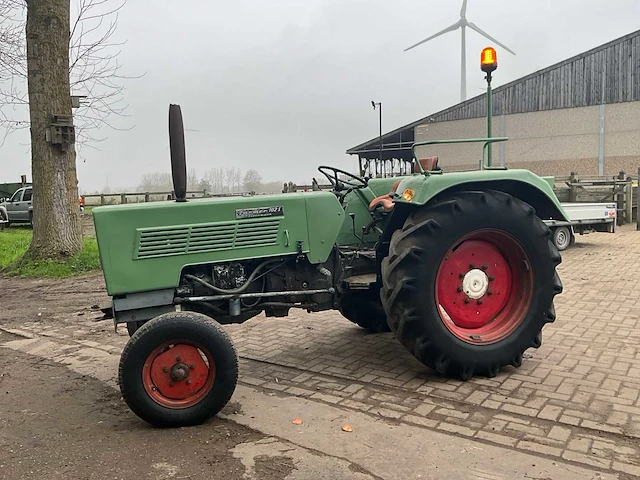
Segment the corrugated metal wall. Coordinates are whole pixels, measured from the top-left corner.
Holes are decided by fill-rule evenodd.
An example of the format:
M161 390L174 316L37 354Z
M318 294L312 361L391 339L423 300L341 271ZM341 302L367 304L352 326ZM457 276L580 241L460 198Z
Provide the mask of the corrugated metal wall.
M635 101L640 101L640 30L614 41L500 87L494 89L494 115L503 115L567 108ZM486 94L438 113L431 117L437 122L486 117Z

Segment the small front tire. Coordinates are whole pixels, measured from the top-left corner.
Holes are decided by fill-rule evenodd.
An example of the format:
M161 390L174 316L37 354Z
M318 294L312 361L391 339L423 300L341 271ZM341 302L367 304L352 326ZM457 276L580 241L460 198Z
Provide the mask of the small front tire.
M171 312L159 316L145 323L133 335L122 353L119 369L119 384L124 401L138 417L155 426L164 427L180 427L200 424L217 414L229 401L236 387L238 374L238 361L235 349L229 337L220 325L204 315L193 312Z

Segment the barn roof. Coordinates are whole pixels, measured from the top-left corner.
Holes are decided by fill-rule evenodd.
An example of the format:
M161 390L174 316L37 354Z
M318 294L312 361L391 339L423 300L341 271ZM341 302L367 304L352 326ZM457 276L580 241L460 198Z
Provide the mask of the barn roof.
M640 29L563 61L493 89L493 115L505 115L613 103L640 101ZM485 93L415 121L384 134L382 138L384 159L396 158L411 159L411 146L414 141L414 127L430 123L486 117L487 109ZM354 154L364 158L377 159L379 155L379 136L347 150L346 154Z

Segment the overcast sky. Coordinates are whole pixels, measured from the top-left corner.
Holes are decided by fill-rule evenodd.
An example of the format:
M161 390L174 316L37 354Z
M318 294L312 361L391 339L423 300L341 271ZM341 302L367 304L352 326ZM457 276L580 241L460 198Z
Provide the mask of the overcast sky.
M371 100L383 102L383 127L386 132L458 102L460 83L460 32L449 33L406 53L403 49L457 21L462 0L250 0L220 1L130 0L121 13L117 37L127 40L120 57L124 74L147 73L143 78L127 82L126 96L130 118L113 121L121 127L136 126L128 131L102 131L109 138L97 145L98 150L84 148L78 162L78 178L83 191L100 190L108 180L110 187L137 186L142 173L169 171L167 120L168 103L181 103L186 128L198 130L187 134L187 163L201 173L210 168L228 165L258 169L265 179L309 183L318 165L329 164L353 170L355 159L344 154L345 150L378 135L378 114L371 109ZM515 57L498 47L499 68L494 77L495 87L640 28L640 0L469 0L467 18L516 52ZM18 180L21 173L31 173L27 131L13 134L0 149L1 182ZM467 96L482 94L483 76L478 67L480 50L490 43L472 31L467 31Z

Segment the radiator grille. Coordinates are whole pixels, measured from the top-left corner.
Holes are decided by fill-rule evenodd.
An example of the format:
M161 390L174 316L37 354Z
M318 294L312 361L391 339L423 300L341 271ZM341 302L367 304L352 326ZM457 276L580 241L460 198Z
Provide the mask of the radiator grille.
M145 258L208 252L237 248L246 248L277 245L281 218L266 218L237 222L222 222L189 226L183 226L137 229L138 238L134 257L140 259Z

